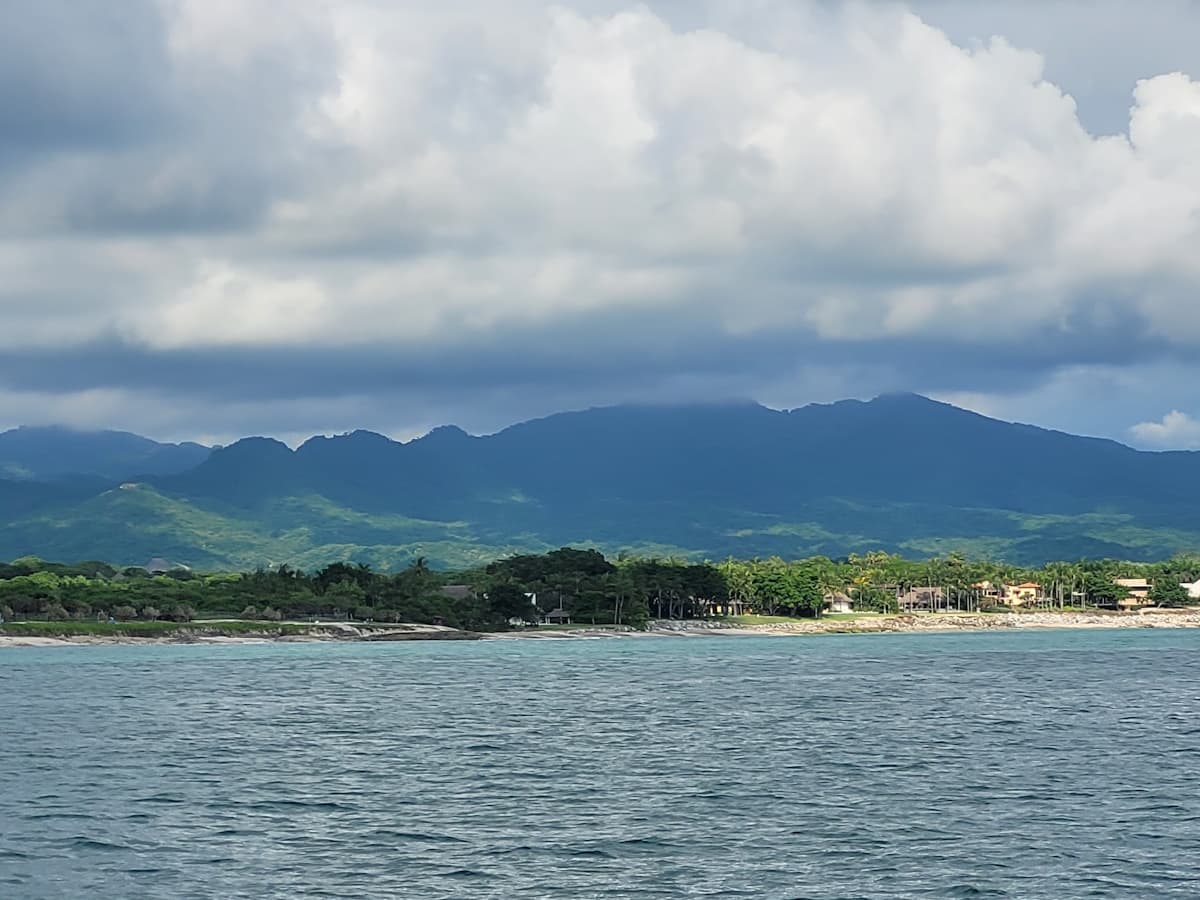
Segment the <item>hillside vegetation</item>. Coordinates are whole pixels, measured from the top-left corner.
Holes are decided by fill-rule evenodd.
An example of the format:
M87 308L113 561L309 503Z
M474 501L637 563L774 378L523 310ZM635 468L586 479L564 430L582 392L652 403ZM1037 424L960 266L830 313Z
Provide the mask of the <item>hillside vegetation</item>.
M250 438L211 452L182 470L111 481L93 469L54 479L0 480L0 557L106 558L128 564L159 556L194 567L247 569L284 563L307 569L348 558L393 572L420 555L439 568L465 567L508 554L572 545L684 558L844 556L879 549L912 557L961 553L1029 566L1060 558L1115 558L1149 561L1200 548L1200 454L1139 452L1119 444L1002 422L916 396L900 395L777 411L749 404L688 407L619 407L556 415L476 438L449 426L404 444L367 432L312 439L295 450L267 438Z

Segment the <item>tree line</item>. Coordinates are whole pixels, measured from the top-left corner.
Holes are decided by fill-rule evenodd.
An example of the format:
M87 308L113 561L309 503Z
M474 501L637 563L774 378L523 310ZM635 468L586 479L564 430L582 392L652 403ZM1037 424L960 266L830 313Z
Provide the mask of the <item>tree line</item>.
M841 558L727 560L717 563L620 555L610 560L597 550L566 548L546 553L515 555L466 571L437 572L419 558L399 572L382 573L360 564L339 561L310 574L284 565L244 573L195 573L182 568L154 575L139 567L117 568L99 561L60 565L28 556L0 566L0 613L4 618L189 620L208 617L237 617L259 620L328 618L441 624L472 630L498 630L548 619L642 627L650 619L694 619L745 613L805 617L822 616L832 596L839 596L858 612L895 612L902 595L916 588L937 588L939 609L983 611L996 603L978 585L1035 582L1041 606L1114 606L1129 592L1115 583L1117 578L1144 578L1152 584L1150 601L1164 607L1195 604L1180 583L1200 580L1200 556L1186 555L1155 563L1131 563L1112 560L1057 562L1033 569L965 558L958 554L917 561L878 551Z

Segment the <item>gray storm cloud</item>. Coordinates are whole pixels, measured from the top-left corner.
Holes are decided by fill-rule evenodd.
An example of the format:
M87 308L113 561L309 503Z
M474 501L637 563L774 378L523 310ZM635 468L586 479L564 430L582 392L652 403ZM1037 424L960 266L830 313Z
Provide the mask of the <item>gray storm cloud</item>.
M562 407L628 400L747 396L782 405L897 389L925 390L1021 416L1011 397L1027 397L1045 423L1118 434L1137 421L1133 439L1166 446L1200 402L1173 382L1169 406L1156 406L1147 379L1184 370L1200 334L1200 94L1174 21L1145 20L1165 35L1161 58L1123 6L1057 4L1051 12L967 11L944 4L578 3L297 4L166 0L123 4L48 2L10 12L0 50L0 422L57 420L138 428L166 437L321 431L363 425L398 434L453 418L478 429ZM1126 41L1124 96L1098 95L1071 27L1112 42L1119 23ZM1121 373L1104 422L1074 416L1063 388L1077 371ZM1195 6L1176 5L1177 16L1200 23ZM1072 80L1086 87L1083 107L1071 96Z

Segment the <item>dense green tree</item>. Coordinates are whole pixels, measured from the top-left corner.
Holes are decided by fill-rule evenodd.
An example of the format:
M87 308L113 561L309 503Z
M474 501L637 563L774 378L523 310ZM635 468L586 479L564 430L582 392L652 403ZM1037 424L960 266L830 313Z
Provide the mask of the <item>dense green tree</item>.
M28 557L0 566L0 609L7 620L24 617L86 618L98 614L130 619L142 614L185 622L194 617L298 618L350 616L384 622L430 622L477 630L505 628L510 619L534 620L537 613L564 607L576 622L617 623L641 628L650 619L696 619L738 610L795 616L820 616L828 593L847 591L860 611L894 612L898 595L914 586L939 587L947 609L975 609L984 593L975 585L1039 581L1053 606L1085 603L1113 607L1129 594L1113 581L1119 577L1146 577L1154 586L1150 600L1166 607L1191 602L1179 582L1200 579L1200 556L1185 554L1159 563L1139 564L1104 560L1052 563L1035 572L952 552L919 562L874 550L839 560L822 557L790 561L777 557L709 563L623 553L613 563L597 551L565 548L541 554L521 554L457 573L436 573L420 557L395 574L378 573L357 563L334 563L311 576L286 564L242 574L193 574L189 577L151 576L142 569L120 571L101 563L61 564ZM443 591L447 584L468 586L466 590Z
M1187 591L1178 580L1168 578L1162 578L1153 585L1148 598L1154 604L1164 607L1181 607L1195 604L1199 601L1192 599Z
M1081 587L1083 592L1093 604L1104 606L1111 606L1116 605L1122 600L1128 598L1129 592L1127 588L1116 584L1113 577L1105 572L1103 567L1099 567L1085 573L1081 581Z
M329 589L339 585L350 583L355 585L365 593L370 587L372 583L372 574L370 568L364 565L338 562L325 567L313 578L314 588L319 593L326 593Z
M321 592L326 607L335 613L347 613L365 605L366 592L356 580L342 580L329 585Z
M529 621L534 608L522 585L514 581L498 581L490 587L487 593L487 600L495 615L506 621L512 619L523 621Z
M757 598L755 592L755 580L753 574L753 564L749 562L730 558L718 566L718 571L725 582L727 595L732 607L739 612L754 607Z

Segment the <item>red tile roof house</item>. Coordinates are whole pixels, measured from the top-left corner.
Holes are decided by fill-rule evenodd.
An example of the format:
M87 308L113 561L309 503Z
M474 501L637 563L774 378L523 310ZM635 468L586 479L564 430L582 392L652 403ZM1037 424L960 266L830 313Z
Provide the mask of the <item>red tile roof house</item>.
M1042 586L1038 583L1027 582L1015 585L1005 584L1002 602L1011 607L1018 607L1036 603L1043 599Z

